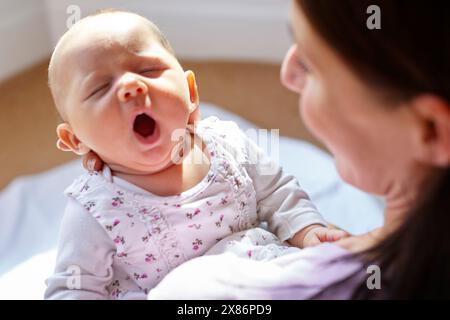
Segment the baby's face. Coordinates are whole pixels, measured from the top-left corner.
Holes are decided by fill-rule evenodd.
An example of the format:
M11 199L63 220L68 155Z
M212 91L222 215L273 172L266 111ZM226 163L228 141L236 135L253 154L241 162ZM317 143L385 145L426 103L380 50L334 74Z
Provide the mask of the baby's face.
M65 117L77 139L94 151L108 164L114 169L129 173L148 173L158 171L170 164L171 152L177 141L172 141L171 136L176 129L186 129L191 109L195 107L191 101L186 75L176 58L163 47L159 40L140 17L131 14L113 13L92 18L79 26L76 34L61 48L55 77L60 91L64 96L60 98Z

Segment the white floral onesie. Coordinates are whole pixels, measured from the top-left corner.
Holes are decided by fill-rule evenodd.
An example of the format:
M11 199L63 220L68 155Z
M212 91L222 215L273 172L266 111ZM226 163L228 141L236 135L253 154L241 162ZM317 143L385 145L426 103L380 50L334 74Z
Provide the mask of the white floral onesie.
M211 163L209 172L198 185L178 195L165 197L155 195L113 175L107 166L100 172L86 172L64 191L69 198L61 227L55 273L47 281L46 299L145 299L148 292L171 270L186 261L202 255L222 239L235 233L254 228L261 222L266 221L269 229L282 241L289 239L300 229L315 223L324 224L323 220L294 177L286 174L278 167L270 174L265 173L263 166L275 166L266 154L240 130L234 122L221 121L213 116L202 121L196 126L195 133L203 140L210 155ZM258 161L250 161L256 153Z

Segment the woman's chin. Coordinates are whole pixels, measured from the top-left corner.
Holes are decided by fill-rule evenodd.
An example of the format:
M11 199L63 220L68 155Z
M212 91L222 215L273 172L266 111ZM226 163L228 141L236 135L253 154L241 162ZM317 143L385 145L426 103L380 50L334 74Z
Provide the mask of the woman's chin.
M346 163L342 162L339 158L335 158L335 165L338 173L342 180L347 183L353 186L358 187L357 184L358 186L357 176L355 170L352 170Z
M365 192L374 194L381 195L379 188L380 177L374 175L373 170L362 169L358 170L350 166L343 163L336 159L335 162L337 171L342 180L346 183L360 190Z

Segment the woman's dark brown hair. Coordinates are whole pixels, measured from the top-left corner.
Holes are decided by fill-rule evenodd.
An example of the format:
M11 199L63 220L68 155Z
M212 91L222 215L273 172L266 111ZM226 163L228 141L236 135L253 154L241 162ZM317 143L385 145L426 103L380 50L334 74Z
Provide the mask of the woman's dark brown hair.
M398 101L405 101L424 93L430 93L450 102L450 15L448 1L364 0L296 0L298 4L315 30L357 75L369 85ZM384 297L397 299L420 298L450 298L450 167L443 168L425 185L421 196L401 227L376 246L363 254L367 265L376 264L380 266L382 277L382 285L386 290ZM370 5L378 5L381 13L381 29L369 29L365 23L370 15L366 11ZM368 290L364 282L353 294L354 298L377 298L376 290Z

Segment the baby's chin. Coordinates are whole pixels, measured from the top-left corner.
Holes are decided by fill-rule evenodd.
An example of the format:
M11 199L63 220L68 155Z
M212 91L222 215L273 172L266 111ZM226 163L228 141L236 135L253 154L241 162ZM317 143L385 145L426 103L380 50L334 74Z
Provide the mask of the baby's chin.
M159 148L155 148L154 150L150 150L147 152L140 152L139 155L124 161L120 164L109 165L113 171L119 171L124 174L143 175L155 174L160 173L178 162L174 158L173 160L172 151L170 148L161 148L166 150L158 150Z
M125 175L148 175L157 174L162 172L171 166L173 164L169 163L151 164L138 164L140 165L133 164L107 164L114 173L119 173Z

